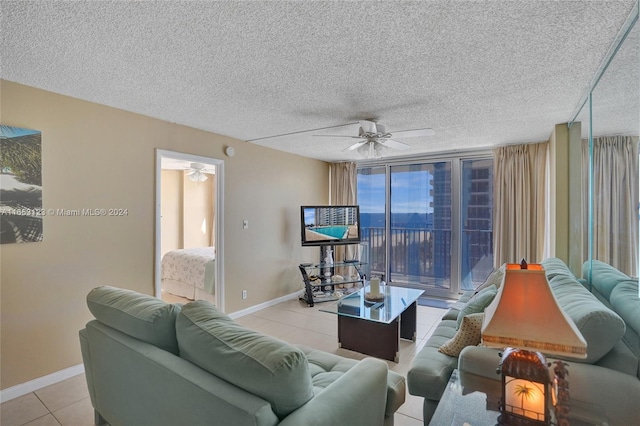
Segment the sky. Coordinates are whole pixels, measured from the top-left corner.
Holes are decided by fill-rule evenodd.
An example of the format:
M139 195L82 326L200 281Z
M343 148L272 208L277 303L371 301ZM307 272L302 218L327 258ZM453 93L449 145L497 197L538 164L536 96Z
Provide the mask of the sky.
M391 204L393 213L433 213L431 205L432 198L430 194L432 189L431 181L433 176L425 170L415 171L396 171L392 170ZM367 175L363 174L358 174L358 203L361 209L361 213L384 213L385 205L385 178L384 169L379 169L384 173ZM407 166L401 166L403 170Z
M40 131L9 126L4 125L0 125L0 138L4 139L17 137L41 133Z

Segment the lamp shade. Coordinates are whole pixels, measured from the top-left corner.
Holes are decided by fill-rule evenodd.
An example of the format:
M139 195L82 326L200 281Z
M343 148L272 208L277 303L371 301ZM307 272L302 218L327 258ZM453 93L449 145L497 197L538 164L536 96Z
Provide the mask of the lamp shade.
M559 355L577 358L586 358L587 344L580 332L572 321L560 308L551 290L542 266L534 264L528 265L528 269L523 269L517 264L507 264L502 284L491 304L485 309L485 317L481 330L483 343L487 346L500 348L513 347L534 351L538 351L551 355Z

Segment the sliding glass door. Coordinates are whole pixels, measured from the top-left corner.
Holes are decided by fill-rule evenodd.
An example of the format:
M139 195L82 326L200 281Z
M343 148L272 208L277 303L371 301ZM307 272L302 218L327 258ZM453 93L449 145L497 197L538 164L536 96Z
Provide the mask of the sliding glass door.
M391 281L397 285L444 291L448 294L451 286L451 162L445 162L400 165L390 166L390 208L391 212L390 220L389 270Z
M463 289L474 288L481 283L492 269L492 241L491 216L493 163L491 159L447 159L440 161L425 161L360 167L358 173L358 202L360 206L364 245L368 247L370 274L384 277L386 281L396 285L423 289L428 296L451 297Z
M386 243L387 239L386 226L387 209L386 202L386 166L379 167L369 167L358 170L357 189L360 212L362 247L364 252L361 258L367 263L364 269L368 279L372 275L380 277L387 274L387 250Z
M461 255L460 259L461 277L461 290L471 290L482 284L493 269L493 159L471 159L461 161L461 205L460 212L461 234Z

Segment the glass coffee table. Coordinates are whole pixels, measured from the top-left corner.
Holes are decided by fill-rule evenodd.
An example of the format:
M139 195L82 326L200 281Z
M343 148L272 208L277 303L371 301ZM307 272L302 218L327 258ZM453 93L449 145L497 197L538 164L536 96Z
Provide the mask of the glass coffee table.
M423 290L385 285L380 287L380 291L384 296L383 300L370 302L365 299L365 294L370 291L368 286L362 289L328 305L322 307L320 311L338 314L338 341L340 347L384 359L399 362L399 338L416 341L417 299L422 295Z
M460 383L458 371L456 368L453 372L445 390L430 421L429 425L440 426L448 425L463 426L469 425L478 426L490 426L496 425L499 414L497 403L497 399L492 400L487 398L487 395L481 392L474 392L463 394L463 389Z
M457 369L453 372L445 390L430 421L429 426L492 426L497 425L499 416L498 403L501 395L490 395L481 391L466 389L461 385L460 375ZM596 404L572 400L569 419L572 426L608 426L609 423L601 407ZM556 424L552 412L552 424Z

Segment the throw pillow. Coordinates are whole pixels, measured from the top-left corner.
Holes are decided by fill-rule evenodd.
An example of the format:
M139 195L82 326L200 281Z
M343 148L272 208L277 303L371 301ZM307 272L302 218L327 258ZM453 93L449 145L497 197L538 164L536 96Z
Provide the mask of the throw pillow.
M462 321L465 316L472 314L484 312L485 308L491 303L497 293L497 289L496 286L491 286L484 289L471 298L464 308L462 308L458 314L457 321L457 328L459 328Z
M497 289L501 286L504 275L506 268L506 262L498 268L493 270L487 278L483 284L476 288L476 293L490 286L495 285Z
M462 319L462 323L459 329L453 337L442 345L438 350L440 352L453 357L458 357L461 351L467 346L475 346L481 343L481 328L484 317L484 313L477 313L466 316Z

